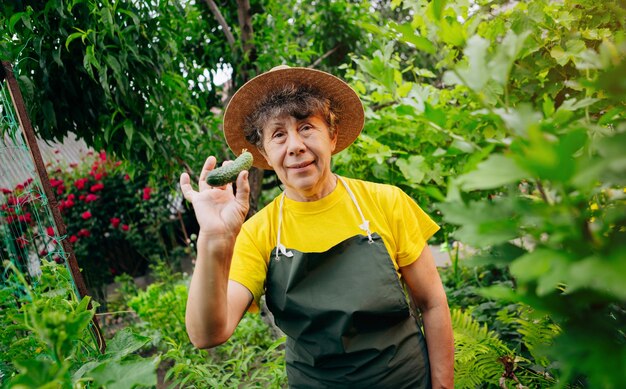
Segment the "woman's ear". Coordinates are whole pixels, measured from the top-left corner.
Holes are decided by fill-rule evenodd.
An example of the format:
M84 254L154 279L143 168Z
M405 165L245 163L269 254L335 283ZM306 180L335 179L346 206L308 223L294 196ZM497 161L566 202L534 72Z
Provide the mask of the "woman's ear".
M264 150L265 149L258 148L257 149L259 152L264 158L269 166L273 166L272 165L267 155Z
M338 132L336 128L334 132L333 130L333 135L331 138L331 152L335 152L333 151L337 148L336 147L338 136Z

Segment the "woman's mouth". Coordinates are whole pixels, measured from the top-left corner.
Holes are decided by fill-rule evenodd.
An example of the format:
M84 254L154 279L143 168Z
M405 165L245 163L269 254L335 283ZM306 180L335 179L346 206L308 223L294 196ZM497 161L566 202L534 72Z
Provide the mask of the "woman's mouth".
M304 168L314 163L314 161L307 161L301 163L288 166L289 169L299 169Z

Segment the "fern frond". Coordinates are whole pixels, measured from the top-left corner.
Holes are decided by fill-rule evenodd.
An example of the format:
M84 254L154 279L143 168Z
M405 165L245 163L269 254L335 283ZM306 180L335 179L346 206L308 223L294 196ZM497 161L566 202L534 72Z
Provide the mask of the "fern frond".
M489 330L486 325L482 325L472 318L471 312L458 309L452 309L451 314L455 340L455 386L461 388L474 388L484 383L497 384L505 369L499 359L503 356L513 354L511 350L501 341L495 332Z

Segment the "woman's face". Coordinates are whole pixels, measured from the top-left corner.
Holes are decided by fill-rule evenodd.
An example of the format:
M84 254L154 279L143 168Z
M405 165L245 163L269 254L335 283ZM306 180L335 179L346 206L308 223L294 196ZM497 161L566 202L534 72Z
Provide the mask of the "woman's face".
M335 187L336 181L330 169L331 157L336 145L337 138L336 134L331 138L328 126L323 118L318 115L313 115L301 120L288 115L270 119L263 128L263 154L269 164L276 172L279 178L284 185L287 197L299 201L311 201L319 199L329 194Z

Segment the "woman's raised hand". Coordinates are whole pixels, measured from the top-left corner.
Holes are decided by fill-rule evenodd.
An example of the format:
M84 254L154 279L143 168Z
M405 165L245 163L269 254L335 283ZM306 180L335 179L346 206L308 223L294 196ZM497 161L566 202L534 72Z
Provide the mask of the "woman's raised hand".
M197 191L192 188L189 175L185 173L181 173L180 182L181 190L186 200L192 203L196 217L200 227L200 234L219 239L224 238L234 239L239 232L249 209L249 200L250 186L248 180L248 171L242 171L237 178L237 192L235 196L232 184L228 184L220 187L211 187L206 181L207 176L215 167L217 158L210 156L206 161L200 174Z

